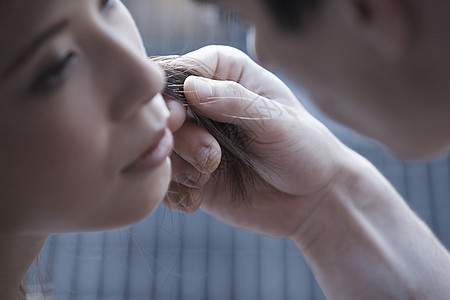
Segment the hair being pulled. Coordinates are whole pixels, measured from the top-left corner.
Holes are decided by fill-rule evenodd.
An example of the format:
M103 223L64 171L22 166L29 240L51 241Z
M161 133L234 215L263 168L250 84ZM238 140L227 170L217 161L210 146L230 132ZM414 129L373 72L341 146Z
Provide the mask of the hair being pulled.
M255 165L256 157L248 152L247 149L254 141L247 130L235 124L218 122L210 119L200 114L196 107L188 103L185 95L191 91L184 91L184 83L188 76L195 76L213 78L214 74L199 62L194 60L178 56L154 57L154 59L163 69L166 73L167 83L164 93L167 96L180 101L186 106L188 113L188 117L195 119L198 124L206 129L217 141L221 147L222 155L220 165L215 173L216 179L224 181L226 188L230 189L232 197L236 204L249 204L249 194L256 181L259 176L255 169Z

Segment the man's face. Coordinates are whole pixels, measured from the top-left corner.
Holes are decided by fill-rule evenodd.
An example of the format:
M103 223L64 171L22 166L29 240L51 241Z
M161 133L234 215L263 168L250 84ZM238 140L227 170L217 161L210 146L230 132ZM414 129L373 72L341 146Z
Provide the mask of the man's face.
M334 119L368 136L375 138L386 145L395 153L406 158L416 158L432 155L435 148L443 148L432 140L427 129L418 125L415 129L416 120L422 117L424 101L416 101L413 97L418 93L409 87L408 77L424 67L416 64L417 70L411 69L411 58L419 53L413 53L406 59L396 57L392 59L388 43L385 51L383 41L379 41L371 35L371 25L358 18L364 16L364 12L359 16L357 7L350 1L325 0L320 2L317 10L301 12L302 25L299 29L284 30L278 25L262 0L208 0L222 7L236 10L243 19L253 24L255 31L254 45L257 58L262 64L275 70L279 68L289 75L308 92L318 107ZM395 22L390 30L395 31ZM414 144L419 140L423 142L419 145ZM396 46L398 41L394 40L392 45Z
M365 51L358 51L364 45L355 45L355 40L352 36L351 25L346 22L339 1L327 0L314 12L303 12L304 26L298 29L286 30L281 29L262 0L211 0L210 2L219 6L236 10L243 19L251 23L254 27L254 48L256 56L261 64L274 70L281 69L289 75L307 91L318 106L326 113L335 119L366 134L374 136L378 135L371 131L373 125L368 118L368 113L380 109L365 96L372 93L367 83L371 81L369 69L376 66L377 62L371 60Z

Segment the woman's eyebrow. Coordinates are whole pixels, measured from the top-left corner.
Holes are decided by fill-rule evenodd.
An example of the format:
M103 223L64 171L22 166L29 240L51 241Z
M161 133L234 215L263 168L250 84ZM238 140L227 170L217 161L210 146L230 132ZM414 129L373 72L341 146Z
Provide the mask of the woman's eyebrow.
M38 35L37 37L33 39L31 43L22 50L19 53L9 66L4 70L7 70L3 73L1 78L4 79L9 76L15 71L23 65L26 61L30 59L33 54L42 46L64 30L68 27L69 23L69 19L64 19L51 26Z

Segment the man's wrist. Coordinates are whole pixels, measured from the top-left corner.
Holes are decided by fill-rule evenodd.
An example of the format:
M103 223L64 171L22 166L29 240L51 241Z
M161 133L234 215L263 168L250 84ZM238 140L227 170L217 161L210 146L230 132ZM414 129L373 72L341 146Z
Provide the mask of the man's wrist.
M403 199L379 172L365 159L354 157L354 163L346 164L323 198L319 202L292 239L303 252L326 296L345 299L389 298L398 299L410 298L411 294L417 299L436 298L429 295L448 295L448 283L450 264L450 257L446 249L442 246L429 229L411 210Z
M372 210L376 210L383 206L383 209L389 209L385 206L393 203L392 198L400 198L392 187L382 175L364 158L355 153L350 153L339 166L339 170L334 177L333 180L322 194L312 201L316 201L315 207L299 228L295 235L291 238L303 252L315 251L314 248L318 247L323 248L324 244L331 244L334 248L345 241L345 227L353 227L358 225L354 223L355 214L366 214L370 215Z

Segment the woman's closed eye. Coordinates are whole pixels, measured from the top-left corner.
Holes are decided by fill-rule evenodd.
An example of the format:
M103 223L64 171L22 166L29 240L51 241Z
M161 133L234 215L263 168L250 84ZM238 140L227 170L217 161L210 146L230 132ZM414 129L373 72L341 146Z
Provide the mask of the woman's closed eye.
M69 52L64 55L55 62L52 63L43 70L32 82L29 88L29 92L40 92L49 91L57 88L63 85L69 74L72 66L76 57L75 52Z
M34 79L29 87L29 92L41 92L50 91L59 87L64 83L67 78L69 74L76 56L75 52L68 52L64 55L59 57L53 62L49 64ZM117 5L118 0L99 0L99 5L100 13L106 14L112 11Z

